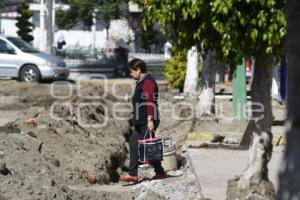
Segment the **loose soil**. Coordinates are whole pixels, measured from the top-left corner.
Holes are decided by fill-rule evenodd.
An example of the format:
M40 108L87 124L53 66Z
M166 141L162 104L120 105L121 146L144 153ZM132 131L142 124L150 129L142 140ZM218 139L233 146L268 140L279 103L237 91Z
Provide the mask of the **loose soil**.
M126 173L128 166L128 139L132 129L128 119L130 115L129 98L122 98L125 96L129 97L133 89L123 84L117 84L117 95L112 95L111 91L106 93L100 82L86 82L79 85L72 83L42 83L26 83L3 79L0 83L0 173L0 199L45 200L55 199L62 200L93 199L165 199L169 196L179 196L185 193L178 189L178 195L172 190L180 185L184 191L188 188L189 195L193 200L198 195L195 181L190 168L186 161L186 154L181 149L185 135L191 128L192 122L182 121L182 126L178 126L178 122L167 123L172 118L162 121L161 131L157 134L164 137L170 137L170 133L177 146L179 165L184 176L178 178L179 182L172 180L146 182L138 187L134 186L125 188L117 182L120 175ZM128 110L117 112L113 112L116 103L122 104L121 107ZM153 190L147 186L154 185L170 185ZM144 172L145 176L152 176L154 170L150 168ZM170 132L171 127L175 130Z

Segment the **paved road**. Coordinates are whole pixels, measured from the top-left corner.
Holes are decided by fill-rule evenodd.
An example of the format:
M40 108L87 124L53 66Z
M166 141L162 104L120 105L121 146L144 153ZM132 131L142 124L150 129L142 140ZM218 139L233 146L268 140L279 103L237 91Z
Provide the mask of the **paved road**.
M232 178L236 175L242 174L247 165L248 151L229 150L215 149L189 149L189 153L193 163L193 165L198 176L204 197L214 200L222 200L226 199L226 193L227 183L228 179ZM270 179L275 185L276 189L278 184L277 174L280 166L281 158L283 154L283 147L275 147L271 161L269 165L270 174L269 172Z

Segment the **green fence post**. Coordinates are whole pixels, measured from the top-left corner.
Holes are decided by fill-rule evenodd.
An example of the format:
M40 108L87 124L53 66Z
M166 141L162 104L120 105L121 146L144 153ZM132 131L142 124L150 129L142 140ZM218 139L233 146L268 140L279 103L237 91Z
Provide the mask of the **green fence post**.
M239 65L237 65L235 70L233 73L233 109L234 119L238 120L239 121L243 121L243 122L247 121L246 104L246 100L247 96L246 92L246 75L245 64L243 60L243 63Z

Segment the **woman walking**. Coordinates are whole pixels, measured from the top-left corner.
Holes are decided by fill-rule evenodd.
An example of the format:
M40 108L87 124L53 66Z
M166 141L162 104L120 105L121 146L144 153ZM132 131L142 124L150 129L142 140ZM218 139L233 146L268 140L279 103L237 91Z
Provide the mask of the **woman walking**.
M160 122L158 106L157 102L158 98L158 87L156 81L148 71L145 62L140 59L134 59L128 63L128 67L130 72L130 76L137 81L134 94L132 99L133 111L133 122L135 129L129 139L130 157L130 162L128 175L124 175L120 177L120 181L134 182L138 182L138 165L142 163L139 162L138 145L138 140L144 139L145 134L148 130L150 134L153 134L158 127ZM162 166L160 161L149 162L153 165L156 174L152 179L162 179L167 177L165 172ZM149 133L146 138L150 137Z

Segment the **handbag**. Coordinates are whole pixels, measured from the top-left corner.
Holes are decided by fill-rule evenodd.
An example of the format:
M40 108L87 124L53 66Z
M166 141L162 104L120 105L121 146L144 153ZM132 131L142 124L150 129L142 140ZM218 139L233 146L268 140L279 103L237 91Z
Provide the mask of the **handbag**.
M138 148L139 158L139 162L145 163L161 161L163 160L163 143L162 139L156 137L152 137L152 132L148 129L145 134L143 139L142 140L138 140ZM147 138L147 134L151 135L149 136L151 137Z

